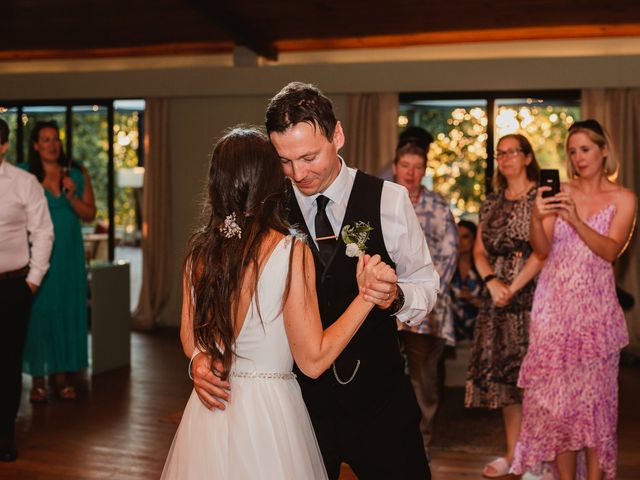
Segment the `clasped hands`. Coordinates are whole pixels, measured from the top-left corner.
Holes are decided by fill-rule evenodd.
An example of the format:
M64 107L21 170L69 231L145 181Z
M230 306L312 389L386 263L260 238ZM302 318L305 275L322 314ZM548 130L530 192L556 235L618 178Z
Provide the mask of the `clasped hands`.
M487 283L487 287L494 303L496 306L501 308L507 306L515 293L511 288L511 286L506 284L499 279L498 278L494 278Z
M358 260L356 275L359 289L359 293L365 301L371 302L383 310L389 308L395 299L397 294L397 276L393 268L381 261L380 255L371 256L364 253Z

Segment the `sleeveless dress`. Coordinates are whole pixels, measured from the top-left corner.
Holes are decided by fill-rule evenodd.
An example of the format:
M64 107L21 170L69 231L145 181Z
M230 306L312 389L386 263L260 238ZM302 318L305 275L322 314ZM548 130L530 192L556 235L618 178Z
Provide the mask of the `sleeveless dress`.
M557 454L569 450L576 451L588 447L595 448L606 480L613 480L616 476L616 435L618 392L617 380L620 349L628 343L628 335L623 312L617 300L612 265L589 249L571 226L559 217L555 223L551 251L540 275L534 299L530 333L530 346L520 371L519 386L524 387L523 421L511 471L518 474L528 470L538 474L544 469L549 469L555 474L553 466L542 462L553 462ZM611 204L587 219L586 223L600 234L606 235L616 211L615 204ZM586 478L585 454L581 453L578 458L577 478Z
M495 306L487 288L483 289L481 295L481 305L474 330L472 348L465 386L465 406L495 409L508 405L522 403L522 393L517 384L520 367L528 346L528 332L535 280L532 280L513 296L508 305L504 307ZM510 284L524 265L532 251L529 241L529 223L537 188L533 187L525 195L515 200L506 199L503 192L495 192L487 196L480 213L480 224L482 228L482 239L490 264L501 281Z
M292 371L293 361L286 334L282 312L282 301L288 271L290 250L293 244L292 237L285 237L276 247L264 267L257 286L258 303L255 295L236 341L236 356L230 373L231 399L224 410L208 410L193 391L189 399L168 455L161 478L180 480L224 479L243 480L273 480L326 479L327 475L307 410L298 384ZM258 314L257 303L263 319Z
M23 371L34 376L44 376L57 373L78 371L88 366L88 316L87 305L88 289L83 240L80 221L64 194L57 197L45 188L45 193L54 229L54 242L50 260L50 267L34 298L31 311L28 334L23 359ZM84 189L84 177L81 171L72 167L69 174L77 185L76 196L81 199ZM28 171L28 164L19 164L20 167Z

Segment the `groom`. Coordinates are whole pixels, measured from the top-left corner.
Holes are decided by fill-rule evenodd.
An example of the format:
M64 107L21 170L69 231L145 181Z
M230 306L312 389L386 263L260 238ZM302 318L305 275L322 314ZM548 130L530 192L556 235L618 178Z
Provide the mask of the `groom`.
M345 244L341 237L343 227L366 221L372 229L365 248L368 254L380 254L383 261L396 269L398 284L382 284L375 294L378 308L373 310L333 366L317 379L311 379L296 370L304 399L310 415L329 477L338 479L341 461L348 463L360 480L383 478L429 479L430 473L419 428L420 414L399 350L395 319L413 326L424 319L435 303L438 281L423 234L405 189L347 167L338 153L345 141L341 123L336 120L330 100L311 84L289 83L270 101L266 114L267 132L282 161L283 168L292 185L289 200L289 221L308 234L316 268L316 284L323 326L327 328L338 318L358 292L354 273L356 259L347 255ZM224 384L211 373L206 355L198 355L194 360L194 386L203 403L210 407L224 407L218 400L229 396Z

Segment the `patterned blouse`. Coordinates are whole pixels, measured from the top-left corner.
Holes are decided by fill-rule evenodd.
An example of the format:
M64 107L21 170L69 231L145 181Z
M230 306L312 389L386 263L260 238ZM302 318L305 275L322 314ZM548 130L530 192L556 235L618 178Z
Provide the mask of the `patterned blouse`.
M435 268L440 277L440 292L436 303L432 311L422 323L413 327L409 327L404 324L399 325L400 329L422 334L429 334L445 339L447 345L455 345L455 339L451 301L450 284L457 265L457 244L458 240L456 223L448 203L442 196L423 187L419 198L414 207L417 216L424 233Z
M456 341L467 339L472 339L476 318L480 309L465 297L465 291L473 298L479 299L484 286L479 274L473 266L469 271L466 278L463 279L458 269L456 269L451 284L452 307L454 319L454 325Z

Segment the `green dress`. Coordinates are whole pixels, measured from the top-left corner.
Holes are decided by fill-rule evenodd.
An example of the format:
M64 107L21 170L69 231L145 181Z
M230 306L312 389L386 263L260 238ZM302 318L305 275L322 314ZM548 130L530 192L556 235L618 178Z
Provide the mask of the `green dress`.
M88 366L88 348L87 277L80 221L64 194L57 197L45 189L49 209L54 228L55 238L50 260L50 267L34 298L30 317L29 330L23 360L23 371L34 376L44 376L57 373L78 371ZM76 196L81 198L84 190L84 177L80 170L72 168L69 174L77 185ZM28 170L28 164L20 164L21 168Z

